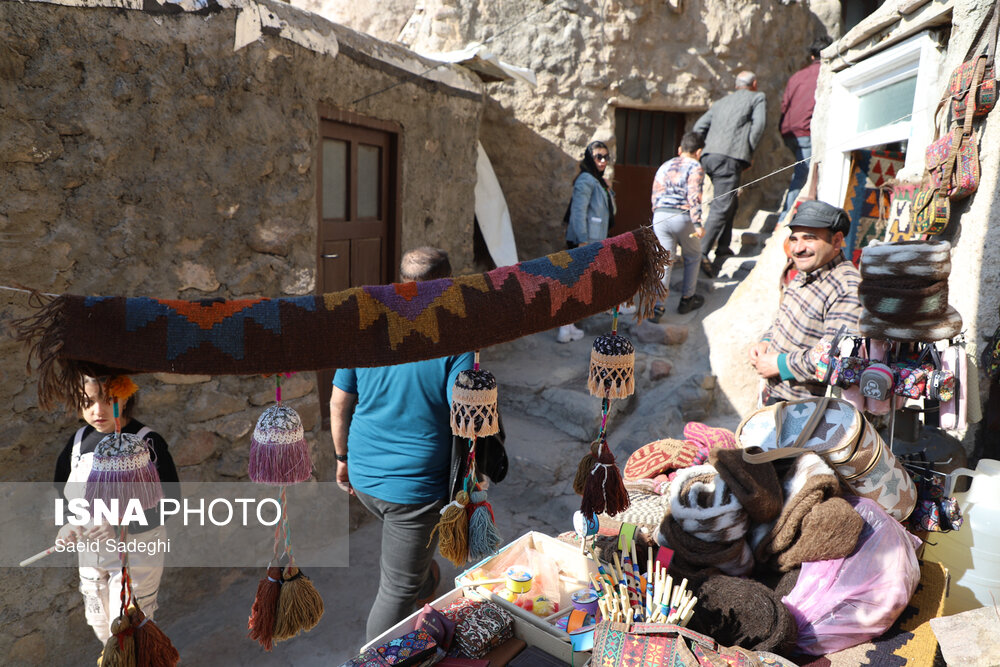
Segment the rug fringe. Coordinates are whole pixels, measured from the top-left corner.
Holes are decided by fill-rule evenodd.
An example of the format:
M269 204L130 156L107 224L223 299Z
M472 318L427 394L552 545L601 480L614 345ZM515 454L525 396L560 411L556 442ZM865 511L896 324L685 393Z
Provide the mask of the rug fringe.
M38 377L38 405L43 409L49 409L61 403L74 410L79 410L85 405L84 378L86 374L79 362L61 358L66 322L64 314L64 307L67 300L64 296L50 297L33 290L29 302L30 306L37 308L37 312L26 317L17 319L12 322L13 338L29 347L26 370L30 376L33 359L37 363Z
M636 231L636 236L640 244L644 260L638 293L634 297L638 318L643 319L654 317L654 309L658 302L666 298L668 291L662 283L667 263L671 260L670 253L660 244L651 227L643 227Z

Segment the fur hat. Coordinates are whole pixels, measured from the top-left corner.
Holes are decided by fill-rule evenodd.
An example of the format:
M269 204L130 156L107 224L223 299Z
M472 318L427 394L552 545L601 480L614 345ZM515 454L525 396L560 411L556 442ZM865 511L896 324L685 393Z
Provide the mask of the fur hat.
M951 270L950 250L952 245L946 241L902 241L891 243L871 243L862 250L860 266L862 281L908 278L915 278L931 281L947 280Z
M911 321L905 324L899 324L885 320L872 313L863 307L859 321L859 328L862 336L875 339L901 341L935 341L949 339L958 335L962 327L962 316L950 305L944 315L937 317Z
M782 483L786 501L777 520L771 525L762 524L751 532L750 542L754 547L755 559L761 564L772 563L781 571L787 571L805 562L845 557L854 549L864 523L847 502L837 497L840 488L838 479L832 468L814 453L809 452L799 456L784 477Z
M711 576L697 588L698 601L689 628L708 635L721 644L739 646L750 650L773 651L785 655L793 653L798 633L797 623L778 595L763 584L753 580L726 576Z
M743 461L743 449L726 449L716 448L710 453L709 461L736 497L753 522L760 523L774 520L781 512L783 499L781 487L773 463L752 464Z
M867 311L887 321L903 324L907 324L916 320L923 320L939 317L947 313L949 292L947 280L930 282L920 279L892 279L890 280L866 280L861 282L858 289L859 300Z
M748 520L746 511L712 465L699 465L680 470L670 485L667 495L671 514L682 530L701 540L709 542L727 542L744 538L748 528Z

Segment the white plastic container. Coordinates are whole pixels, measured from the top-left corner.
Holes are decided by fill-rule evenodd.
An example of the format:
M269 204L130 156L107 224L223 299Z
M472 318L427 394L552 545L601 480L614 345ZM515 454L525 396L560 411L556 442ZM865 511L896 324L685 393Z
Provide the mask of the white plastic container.
M950 615L982 606L992 606L995 601L1000 602L1000 460L981 459L975 470L960 468L953 471L953 482L964 476L973 478L968 492L953 494L960 506L965 523L960 531L927 537L930 542L925 551L925 558L943 563L951 574L950 593L945 602L945 613Z

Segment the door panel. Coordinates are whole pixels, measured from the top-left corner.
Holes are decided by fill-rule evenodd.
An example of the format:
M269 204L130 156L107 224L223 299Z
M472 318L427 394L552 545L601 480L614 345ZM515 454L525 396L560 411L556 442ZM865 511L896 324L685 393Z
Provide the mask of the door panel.
M318 184L317 290L321 293L337 291L363 285L389 283L395 278L398 233L396 215L398 157L396 153L398 142L397 133L365 126L362 118L359 124L322 119L320 124L321 136L318 154ZM329 400L333 370L317 372L324 429L329 426Z
M382 250L382 240L378 237L363 239L351 239L351 286L371 284L379 284L382 280L377 270Z

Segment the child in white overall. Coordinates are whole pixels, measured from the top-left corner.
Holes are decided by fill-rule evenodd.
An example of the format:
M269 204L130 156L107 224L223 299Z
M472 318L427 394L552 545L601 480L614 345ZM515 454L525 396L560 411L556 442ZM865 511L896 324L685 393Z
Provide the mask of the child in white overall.
M79 428L70 438L57 460L54 481L64 499L83 496L84 488L92 467L96 446L106 435L114 432L113 400L106 391L107 384L112 378L87 378L84 386L87 403L80 413L86 424ZM121 564L116 554L103 550L99 553L79 553L80 590L84 597L86 618L100 641L105 643L111 635L111 624L119 615L122 578ZM133 394L120 409L122 433L131 433L152 444L151 455L156 465L165 497L179 497L178 474L164 439L157 433L131 417L137 398ZM151 618L157 607L157 594L162 573L165 553L129 553L129 569L134 595L139 606L146 616ZM97 526L75 526L67 522L59 531L55 542L65 544L97 540L103 545L107 539L115 537L114 529L105 523ZM128 539L138 534L143 542L166 538L166 530L158 521L156 510L146 513L149 527L129 525Z

